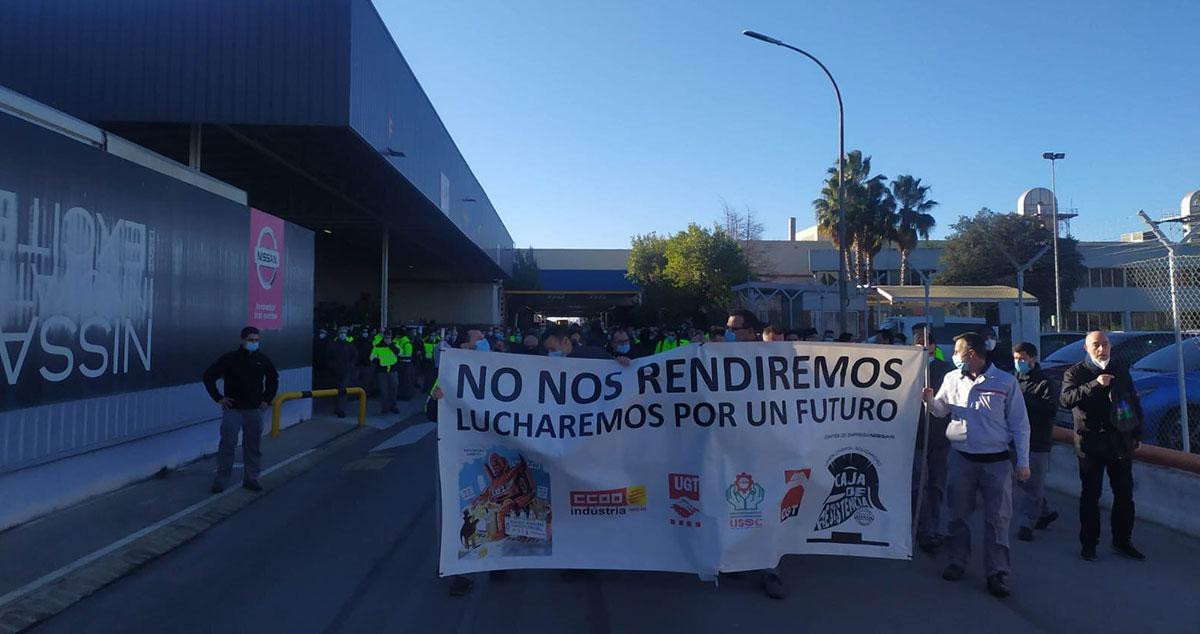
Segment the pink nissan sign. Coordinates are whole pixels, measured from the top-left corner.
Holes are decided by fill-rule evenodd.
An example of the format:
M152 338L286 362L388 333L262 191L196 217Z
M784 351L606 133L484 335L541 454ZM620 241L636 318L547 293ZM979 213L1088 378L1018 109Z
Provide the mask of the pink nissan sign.
M283 244L284 220L251 207L250 214L250 230L249 309L249 324L260 329L277 330L282 328L283 292Z

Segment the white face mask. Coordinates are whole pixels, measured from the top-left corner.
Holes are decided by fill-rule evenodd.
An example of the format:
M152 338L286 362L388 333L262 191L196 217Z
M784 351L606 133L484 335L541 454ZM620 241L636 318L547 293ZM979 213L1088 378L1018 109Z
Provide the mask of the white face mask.
M1106 369L1110 359L1098 359L1094 357L1091 357L1091 361L1098 367L1101 369Z
M990 352L994 350L996 346L996 340L988 338L985 342L985 346L986 350Z

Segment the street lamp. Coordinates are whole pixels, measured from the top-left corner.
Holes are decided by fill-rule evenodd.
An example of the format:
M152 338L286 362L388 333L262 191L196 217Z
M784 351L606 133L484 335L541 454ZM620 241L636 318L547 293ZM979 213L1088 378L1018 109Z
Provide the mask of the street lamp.
M1062 318L1059 267L1058 222L1056 183L1056 171L1055 167L1056 161L1065 158L1065 153L1046 152L1041 156L1052 163L1052 223L1053 255L1055 286L1055 326L1056 332L1061 332Z
M839 248L838 262L839 266L839 311L838 315L840 332L847 332L847 309L848 305L846 253L845 215L842 207L843 189L843 170L845 153L844 146L844 112L842 99L839 88L831 73L821 61L809 53L775 38L749 30L744 30L742 35L771 44L783 47L803 55L817 64L826 75L832 84L838 104L838 135L839 141L837 177L838 181L837 196L837 229Z

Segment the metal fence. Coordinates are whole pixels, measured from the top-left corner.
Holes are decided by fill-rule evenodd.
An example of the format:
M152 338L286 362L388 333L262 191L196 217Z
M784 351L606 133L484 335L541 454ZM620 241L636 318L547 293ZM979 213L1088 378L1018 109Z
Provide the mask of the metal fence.
M1170 327L1176 332L1177 344L1145 362L1150 374L1139 374L1135 382L1144 410L1144 442L1183 451L1200 452L1200 336L1200 273L1200 255L1180 255L1172 248L1167 256L1139 261L1126 266L1126 281L1128 286L1143 289L1155 305L1171 317ZM1189 427L1190 435L1182 434L1185 425Z

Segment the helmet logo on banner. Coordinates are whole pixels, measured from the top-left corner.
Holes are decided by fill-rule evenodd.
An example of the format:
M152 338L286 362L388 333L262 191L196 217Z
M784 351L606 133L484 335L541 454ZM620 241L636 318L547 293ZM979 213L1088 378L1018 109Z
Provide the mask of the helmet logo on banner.
M262 226L256 239L255 256L255 264L258 282L264 290L270 290L274 285L278 277L280 261L278 240L271 226Z
M814 530L819 531L825 530L841 525L853 516L860 525L866 526L874 520L872 509L887 511L880 500L879 485L879 475L875 464L863 454L851 451L839 455L828 463L828 469L833 477L833 485L820 513Z

